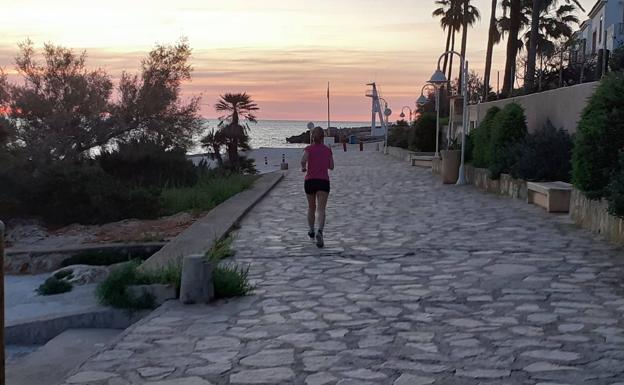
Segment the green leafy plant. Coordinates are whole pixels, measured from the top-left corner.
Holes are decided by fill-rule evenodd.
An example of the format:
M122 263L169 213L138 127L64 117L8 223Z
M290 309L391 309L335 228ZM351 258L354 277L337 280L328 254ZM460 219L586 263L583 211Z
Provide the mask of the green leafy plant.
M571 161L573 142L569 134L562 130L558 130L548 121L546 125L541 129L527 136L525 140L515 146L512 152L517 152L516 161L511 170L511 175L515 178L519 178L530 181L560 181L569 182L571 173Z
M55 275L46 279L44 283L40 285L36 291L41 295L52 295L59 294L71 291L73 287L73 285L64 279L64 277L59 278Z
M592 200L604 197L608 194L607 188L613 175L618 172L618 159L620 151L624 148L624 136L623 132L624 120L624 72L612 72L601 81L583 112L577 131L572 160L572 178L573 184Z
M207 257L210 261L217 262L230 257L234 256L234 251L232 248L233 237L230 235L226 237L218 240L211 248L206 254Z
M415 151L430 152L435 151L436 135L436 115L431 113L425 113L418 118L413 124L412 128L409 132L408 139L409 149Z
M490 161L489 168L492 178L497 179L501 173L509 172L517 160L514 156L517 152L512 148L526 137L527 133L526 119L522 107L515 103L510 103L505 106L495 117L492 124L492 130L489 153L490 153Z
M135 285L160 284L170 284L175 286L177 291L179 292L181 277L181 263L173 263L163 268L150 271L145 271L139 270L139 261L133 261L116 268L112 270L106 280L99 285L96 291L98 299L101 304L115 307L135 310L138 309L148 309L154 307L154 299L146 294L138 298L131 295L128 290L128 286Z
M473 132L471 136L473 137L472 159L472 163L475 167L484 168L489 167L491 160L490 139L491 141L492 128L493 122L496 116L500 111L500 108L496 106L489 108L484 119L478 127Z
M614 173L608 186L607 187L607 191L609 206L609 212L614 215L621 217L624 217L624 152L621 152L619 158L619 165L618 170Z
M255 289L249 282L249 265L243 266L231 263L222 263L215 266L213 273L213 280L216 298L228 298L248 295Z

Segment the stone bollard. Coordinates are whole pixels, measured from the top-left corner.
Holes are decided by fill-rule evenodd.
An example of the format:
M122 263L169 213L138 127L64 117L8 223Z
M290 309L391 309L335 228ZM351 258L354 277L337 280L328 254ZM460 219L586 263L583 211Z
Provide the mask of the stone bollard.
M282 154L282 162L280 166L280 169L283 170L288 170L288 163L286 163L285 156L285 154Z
M180 301L185 304L204 303L210 302L214 297L214 287L212 278L213 268L211 262L207 260L205 256L200 254L185 256L183 262L180 293Z

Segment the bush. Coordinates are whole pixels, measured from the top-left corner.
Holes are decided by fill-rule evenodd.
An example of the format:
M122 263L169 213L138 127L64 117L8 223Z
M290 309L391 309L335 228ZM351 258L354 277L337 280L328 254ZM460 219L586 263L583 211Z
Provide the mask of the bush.
M214 268L213 275L213 280L215 292L215 298L228 298L248 295L255 289L249 282L248 278L249 270L249 266L244 267L234 264L219 264Z
M171 214L179 212L188 211L200 212L209 210L236 194L250 187L256 178L256 176L232 174L226 177L202 178L195 186L189 187L177 187L165 188L162 192L163 211L167 214Z
M67 292L72 291L73 285L66 280L65 280L63 276L59 277L55 275L46 279L44 283L40 285L36 291L41 295L53 295Z
M232 243L233 239L232 236L228 236L217 241L208 252L206 255L210 261L217 262L230 257L234 256L234 251L232 248Z
M119 143L117 149L103 152L98 158L99 163L104 171L117 179L135 186L147 187L152 186L162 187L166 185L175 186L189 186L197 183L197 172L193 162L187 159L185 150L181 148L166 149L154 142L142 139Z
M621 217L624 217L624 153L621 152L619 158L619 165L618 170L613 176L607 188L607 192L609 205L609 212L614 215Z
M104 223L131 217L142 218L151 218L159 216L160 198L158 190L140 189L132 190L104 172L97 164L89 163L74 163L56 162L35 174L33 178L33 185L29 187L31 204L30 211L34 214L42 216L46 222L59 225L72 223L91 224Z
M624 71L624 47L619 47L611 52L611 56L609 62L609 66L612 71Z
M412 129L410 129L408 137L409 149L414 151L429 152L435 151L436 141L436 115L431 113L422 114L419 119L414 122Z
M494 118L492 125L492 129L490 142L490 161L489 168L492 178L497 179L501 173L510 172L511 168L517 160L515 156L517 153L514 148L516 144L523 140L527 134L527 130L526 121L522 107L515 103L510 103L503 108Z
M472 163L475 167L484 168L489 167L491 160L490 139L491 141L492 128L493 122L496 116L500 111L500 108L495 106L488 109L488 110L484 119L478 127L472 133L473 142L472 155Z
M573 155L572 181L575 186L586 194L590 198L600 198L607 195L607 187L612 176L618 172L618 159L620 151L624 148L624 97L624 72L613 72L605 77L600 83L583 112L577 131Z
M127 290L128 286L135 285L160 284L170 284L175 286L177 291L179 292L181 277L181 263L174 263L164 268L151 271L143 271L139 270L139 261L133 261L112 270L106 280L101 283L96 290L96 294L100 303L104 305L112 306L117 308L134 309L148 309L154 307L154 301L148 294L137 298L130 295Z
M525 140L517 145L518 156L516 164L512 166L511 173L514 178L520 178L530 181L560 181L569 182L571 174L571 161L573 142L570 136L562 129L557 130L549 120L546 125L541 129L532 134L527 136Z
M396 126L391 128L388 135L388 142L389 146L398 147L408 149L408 140L410 129L410 127L401 125L402 126Z

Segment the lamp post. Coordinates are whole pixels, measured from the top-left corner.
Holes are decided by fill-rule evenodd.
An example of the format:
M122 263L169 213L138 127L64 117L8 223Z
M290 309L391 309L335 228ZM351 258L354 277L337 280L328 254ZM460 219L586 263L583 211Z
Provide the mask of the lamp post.
M309 142L311 145L312 141L312 131L315 127L315 124L312 122L308 122L307 125L307 127L309 131Z
M388 108L388 104L386 100L385 99L380 97L379 99L383 101L384 103L384 109L383 114L385 118L385 123L386 128L385 133L385 145L384 154L387 155L388 153L388 133L389 129L388 124L388 119L389 117L392 113L391 109Z
M429 83L440 86L448 82L447 81L446 77L440 68L441 60L449 54L453 55L454 54L459 56L461 64L460 69L462 76L461 92L463 101L462 116L462 135L461 158L458 181L457 179L456 185L462 185L466 184L465 175L465 145L466 129L468 122L468 91L467 87L468 71L468 63L462 55L455 51L446 51L439 57L436 71L435 71L430 80Z
M420 107L424 106L428 102L428 98L424 96L424 90L429 87L434 87L434 92L436 96L436 104L435 108L436 112L436 148L434 157L439 158L439 146L440 112L439 104L440 104L438 87L436 85L431 83L427 83L422 87L420 96L416 102Z
M399 116L402 118L405 118L404 110L407 108L409 111L409 123L411 124L413 113L412 109L408 106L403 106L401 112Z

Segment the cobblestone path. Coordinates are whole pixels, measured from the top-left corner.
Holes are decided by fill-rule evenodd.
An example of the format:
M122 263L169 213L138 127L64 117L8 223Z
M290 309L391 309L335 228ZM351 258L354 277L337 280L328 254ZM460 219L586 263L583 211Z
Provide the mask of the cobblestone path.
M326 249L319 250L307 239L301 175L295 170L244 219L235 237L236 261L251 264L251 274L257 286L256 295L210 306L183 306L176 303L167 304L126 334L118 343L90 360L65 383L120 385L149 383L163 385L252 384L361 385L492 384L624 384L624 255L619 249L571 225L566 216L548 214L520 201L481 193L472 187L443 186L427 170L417 169L377 153L337 153L337 169L333 175L326 232Z

